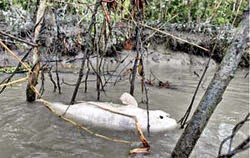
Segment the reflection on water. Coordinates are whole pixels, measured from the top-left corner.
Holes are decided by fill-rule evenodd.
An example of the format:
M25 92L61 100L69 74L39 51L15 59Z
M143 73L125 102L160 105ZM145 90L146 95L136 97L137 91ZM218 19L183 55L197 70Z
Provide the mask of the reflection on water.
M128 150L136 145L122 144L111 142L92 136L65 122L51 113L39 103L30 104L25 102L25 84L19 84L7 89L0 97L1 104L0 123L0 157L23 157L32 158L37 157L41 158L54 157L86 157L91 158L128 157ZM191 157L216 157L219 145L222 140L229 135L235 124L244 118L248 111L249 97L248 99L249 89L248 78L243 78L245 72L240 70L232 81L224 96L222 101L217 108L194 150ZM163 81L167 80L178 89L160 89L149 86L150 109L159 109L169 112L173 118L178 120L184 113L190 102L191 98L199 79L191 70L177 70L152 67L156 76L160 76ZM169 157L170 154L182 131L178 129L169 133L154 134L149 138L152 148L152 154L144 157ZM63 85L62 89L63 95L53 93L52 84L47 82L44 98L50 101L54 101L69 102L71 95L73 91L73 87ZM128 91L128 81L121 81L116 86L110 85L107 88L106 95L102 94L101 100L105 101L112 101L119 104L118 98L124 91ZM110 136L131 140L138 140L135 132L127 133L121 133L99 130L97 131ZM79 91L78 100L95 100L96 96L94 84L89 86L89 92L85 95L83 87ZM245 138L248 132L248 125L240 130L238 137L235 141L239 141ZM77 76L76 74L61 74L65 81L74 83ZM200 88L195 104L197 104L205 90ZM213 74L211 72L207 75L204 86L207 86ZM141 97L140 88L136 88L137 100L141 102ZM248 150L235 157L245 158L248 157ZM140 104L141 108L146 105Z

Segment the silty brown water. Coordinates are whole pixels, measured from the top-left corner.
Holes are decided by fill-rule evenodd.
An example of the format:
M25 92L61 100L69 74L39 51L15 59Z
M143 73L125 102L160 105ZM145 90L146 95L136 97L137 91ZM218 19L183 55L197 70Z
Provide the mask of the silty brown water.
M23 83L7 88L5 92L0 96L1 109L0 118L0 158L14 157L23 157L32 158L37 157L41 158L50 157L69 157L107 158L112 157L123 158L128 157L128 150L136 146L135 144L124 144L111 142L92 136L57 117L45 108L39 103L26 103L24 90L27 84ZM214 113L192 154L191 157L196 158L202 157L205 158L216 157L217 155L220 142L231 133L231 130L237 122L243 119L249 110L249 86L248 77L244 78L247 70L240 70L232 81L226 91L222 101ZM199 79L194 73L194 70L201 75L201 70L197 68L176 69L172 67L165 68L167 66L152 65L150 68L161 80L168 81L175 89L161 89L148 86L150 102L150 109L161 109L171 114L171 116L177 120L183 115L190 101ZM148 138L152 147L152 154L144 156L153 158L162 157L169 157L172 150L182 130L177 129L171 132L153 134ZM53 93L52 84L47 81L44 98L52 102L58 101L66 103L69 102L73 91L73 87L62 85L63 94L59 95L58 93ZM115 103L120 103L118 99L123 92L128 91L129 83L125 80L120 82L114 87L111 83L106 90L106 95L102 93L101 101L111 101ZM135 132L119 132L96 129L96 132L113 137L130 140L139 140ZM80 88L77 100L96 100L95 83L90 83L88 93L84 94L84 87ZM205 90L203 88L207 86L213 75L213 71L209 71L205 78L205 81L200 89L194 104L196 107ZM238 143L248 135L249 123L240 130L234 142ZM64 74L59 74L65 81L75 83L78 74ZM141 102L141 95L140 88L136 88L136 99ZM234 157L244 158L248 157L248 151L245 151ZM145 108L145 104L140 104L141 107Z

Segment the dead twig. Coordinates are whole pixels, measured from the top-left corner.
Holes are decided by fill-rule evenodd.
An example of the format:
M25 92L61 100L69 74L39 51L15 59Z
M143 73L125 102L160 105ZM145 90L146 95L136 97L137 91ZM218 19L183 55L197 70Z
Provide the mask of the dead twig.
M157 28L152 27L145 24L140 23L140 25L144 27L158 32L164 35L166 35L178 40L189 44L193 46L197 47L207 52L209 52L211 51L203 47L198 45L198 44L193 43L181 38L166 32L161 30ZM128 20L129 19L123 18L124 20Z
M52 69L51 67L48 72L49 77L51 82L52 82L53 86L54 87L53 92L56 92L57 87L56 83L53 78L52 75L51 71Z
M21 82L23 82L28 80L28 77L24 77L26 78L17 79L19 80L14 80L14 81L2 84L0 84L0 87L4 87L14 84Z
M141 85L142 95L145 89L146 102L147 118L147 133L149 138L150 134L150 127L149 112L149 103L148 90L145 83L145 74L144 70L143 57L141 56L140 60L139 64L140 62L139 66L138 71L141 77Z
M195 99L196 97L196 95L201 84L206 73L209 66L210 61L211 59L211 55L207 62L206 66L198 83L192 98L189 106L186 112L182 118L177 122L180 123L181 127L179 128L184 128L184 127L191 112L192 107Z
M232 146L233 140L237 133L240 129L246 122L250 121L249 117L250 115L250 113L248 113L244 119L235 125L232 131L232 134L223 140L220 145L218 154L218 158L227 158L231 157L240 152L245 150L250 147L249 146L250 136L249 136L244 140L237 146L233 149L232 150ZM223 145L228 141L229 141L229 145L227 154L222 154L222 149Z
M27 44L31 46L37 47L39 45L34 43L33 43L29 41L24 40L20 38L14 36L10 34L8 34L2 31L0 31L0 35L5 36L6 36L13 39L23 43Z
M87 85L88 81L87 83L88 79L88 77L90 72L90 68L89 57L87 57L86 61L87 59L87 70L85 78L85 87L84 91L86 94L88 87L88 83Z
M45 82L45 77L43 69L41 72L41 82L42 80L41 85L39 92L42 96L45 90L44 86Z
M97 77L98 82L99 80L101 87L101 89L104 93L104 85L101 78L99 71L95 69L91 61L89 59L89 63L92 69L96 75ZM99 69L99 65L97 68Z
M4 79L0 84L7 83L14 77L17 71L18 71L22 64L19 62L14 71L11 75ZM25 54L21 60L23 63L24 61L28 56L32 49L28 49L30 50ZM0 92L0 94L4 91L7 86L3 86Z
M4 49L5 47L5 50L19 62L28 72L29 70L29 73L33 73L32 72L28 66L14 53L0 40L0 44Z
M88 52L86 48L84 55L84 58L82 60L81 67L79 71L79 73L78 80L77 80L75 88L73 94L71 98L70 104L67 109L65 113L64 114L66 113L71 104L72 104L76 101L75 100L79 87L80 86L83 75L84 66L85 66L86 57Z
M123 60L119 61L119 64L117 65L112 73L112 75L111 73L109 78L105 80L104 85L105 86L114 75L117 71L117 70L120 66L127 58L129 55L127 55ZM119 75L116 75L119 77L121 73L120 71ZM109 70L108 73L109 75ZM108 67L108 65L106 66ZM106 69L108 70L108 68ZM114 83L115 83L115 82L114 81Z
M68 86L76 86L76 84L66 82L66 80L65 82L63 78L61 84L60 82L61 85L64 84ZM96 82L96 80L87 80L87 82ZM85 83L86 81L85 80L80 83Z
M61 94L61 90L60 81L58 70L58 60L56 60L56 78L58 90L59 94ZM58 59L58 54L57 57Z
M193 106L194 101L196 97L197 93L202 82L209 67L210 62L215 49L217 45L217 43L216 43L213 48L212 53L210 55L206 65L203 71L202 76L201 76L196 88L190 103L190 105L189 105L187 110L184 115L178 122L179 124L180 122L181 127L179 128L184 128L184 127L187 122L187 120L191 112L191 110Z

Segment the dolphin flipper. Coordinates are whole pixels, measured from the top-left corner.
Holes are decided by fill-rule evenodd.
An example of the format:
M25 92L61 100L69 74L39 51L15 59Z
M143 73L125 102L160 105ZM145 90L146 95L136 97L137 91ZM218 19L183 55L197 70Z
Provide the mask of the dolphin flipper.
M138 107L138 104L135 98L128 93L126 93L126 92L122 94L120 98L121 102L126 105L137 107Z

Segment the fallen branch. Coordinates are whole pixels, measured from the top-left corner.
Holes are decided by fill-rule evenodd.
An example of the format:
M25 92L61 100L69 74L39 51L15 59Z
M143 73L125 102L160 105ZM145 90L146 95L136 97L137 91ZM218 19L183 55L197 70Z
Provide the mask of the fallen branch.
M11 82L5 83L0 85L0 87L4 87L14 84L21 82L27 81L28 79L28 77L23 78L19 79L18 79Z
M4 48L5 48L6 51L17 60L17 61L23 65L26 70L28 70L29 73L33 73L32 72L28 66L13 52L0 40L0 45Z

